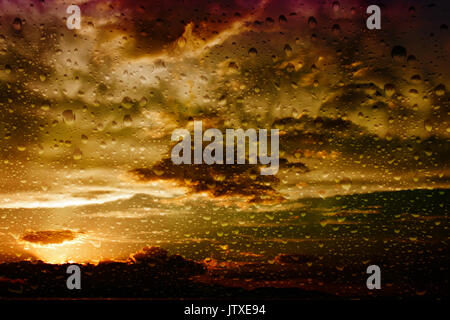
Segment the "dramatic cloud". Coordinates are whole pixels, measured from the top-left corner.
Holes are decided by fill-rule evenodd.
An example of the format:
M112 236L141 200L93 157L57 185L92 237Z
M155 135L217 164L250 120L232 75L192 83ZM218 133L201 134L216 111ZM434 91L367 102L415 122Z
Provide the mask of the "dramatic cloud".
M149 182L165 180L169 181L173 181L182 186L187 188L193 193L206 193L214 198L239 197L244 198L247 202L262 203L276 203L282 201L283 197L275 190L280 180L275 176L271 175L261 175L260 170L261 165L256 165L248 164L248 158L245 164L214 164L210 165L204 164L185 164L175 165L170 157L166 157L149 168L137 168L129 171L130 176L134 181L141 182ZM290 162L283 158L279 160L280 170L287 169L291 169L300 172L309 171L304 164L299 162Z
M244 198L251 202L262 202L260 201L275 202L283 198L272 188L279 180L272 176L260 176L258 167L249 165L214 165L210 166L205 164L197 165L193 167L190 165L174 165L170 158L164 160L149 168L139 168L131 170L130 173L135 180L141 182L145 182L161 180L175 180L180 184L189 188L192 192L199 193L205 192L215 198L239 196Z
M30 230L25 232L20 238L20 240L30 243L38 244L43 245L54 244L58 244L76 239L79 233L69 230L55 230L33 231Z

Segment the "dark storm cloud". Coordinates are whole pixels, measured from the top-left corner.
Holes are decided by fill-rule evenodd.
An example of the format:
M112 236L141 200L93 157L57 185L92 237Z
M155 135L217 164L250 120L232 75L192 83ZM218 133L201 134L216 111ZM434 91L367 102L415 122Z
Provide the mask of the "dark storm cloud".
M245 198L250 202L279 201L284 198L275 191L274 187L279 181L275 176L264 176L260 175L258 166L245 164L241 165L208 165L204 164L194 165L181 164L175 166L170 158L166 158L149 168L139 168L129 171L133 180L140 182L147 182L161 180L166 180L175 181L188 188L191 192L196 193L206 192L211 196L215 198L239 196Z
M260 166L248 164L215 164L211 165L203 164L195 164L197 165L186 164L174 165L170 157L166 157L149 168L138 168L128 171L134 181L141 182L148 182L160 180L164 180L175 181L179 184L187 188L194 193L198 193L205 192L215 198L239 196L244 198L249 202L278 202L283 200L283 197L276 191L276 187L279 183L279 179L272 175L260 175ZM280 169L294 169L301 172L305 172L309 170L303 163L297 162L290 162L282 157L279 161Z
M176 0L153 0L142 0L136 1L130 0L124 1L111 1L108 6L100 1L91 1L80 5L82 11L89 15L89 20L95 25L99 14L107 16L120 15L120 20L102 26L106 38L111 31L127 31L137 42L132 55L155 53L161 52L182 36L188 23L193 23L193 32L206 41L227 28L233 22L244 18L251 13L257 5L258 1L251 2L243 1L215 1L189 0L184 1Z
M344 120L340 118L332 118L324 116L322 117L312 117L304 115L299 118L290 117L277 119L272 125L284 131L289 135L291 134L295 135L299 132L303 132L323 134L327 134L332 133L336 134L351 133L355 133L363 131L361 128L349 121Z
M299 118L283 118L275 121L273 125L286 133L280 137L280 144L287 155L296 155L301 161L305 156L325 159L329 157L358 161L360 157L364 157L366 165L378 165L389 169L394 162L395 170L406 171L413 169L426 169L438 164L444 168L450 152L450 147L446 138L433 135L423 139L416 137L403 137L399 135L388 135L381 138L364 127L338 117L334 118L323 116L314 118L304 115Z

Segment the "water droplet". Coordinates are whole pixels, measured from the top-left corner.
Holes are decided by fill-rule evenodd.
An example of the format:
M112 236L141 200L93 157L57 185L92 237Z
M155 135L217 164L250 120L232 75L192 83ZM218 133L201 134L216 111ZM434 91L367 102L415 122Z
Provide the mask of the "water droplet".
M77 147L74 151L73 155L73 159L76 160L81 160L82 156L82 151L78 148Z
M271 17L267 17L266 20L266 22L267 26L272 27L274 23L274 21Z
M16 31L20 31L22 28L22 20L20 18L16 17L13 22L13 27Z
M413 88L409 90L410 95L415 96L416 96L420 93L417 91L418 90Z
M434 91L437 96L443 96L445 94L446 88L444 84L439 84L435 89Z
M237 71L238 69L238 64L237 66L236 62L232 61L230 63L229 61L228 67L230 70L231 71Z
M411 77L411 81L414 83L419 83L421 80L421 76L418 74L416 74Z
M154 66L154 70L159 71L164 70L162 69L166 69L166 66L164 60L160 59L159 58L156 62L155 60Z
M125 115L123 121L124 126L126 127L130 127L132 124L132 119L130 115Z
M332 9L335 11L338 11L340 8L340 3L338 1L334 1L332 5Z
M427 132L431 132L433 128L431 120L428 119L424 121L424 126Z
M288 63L286 67L286 71L290 73L294 71L295 70L295 66L291 63Z
M391 97L395 92L395 85L390 83L386 84L385 83L384 89L386 96Z
M407 59L407 63L410 65L414 64L416 61L416 57L413 55L409 55Z
M83 134L82 136L81 134L81 139L82 143L86 144L88 141L88 136L87 136Z
M122 104L121 104L124 108L129 109L133 106L133 102L131 98L127 96L122 99Z
M103 131L104 129L104 124L100 122L101 123L98 123L95 129L98 131Z
M332 28L332 33L336 36L340 34L340 28L339 24L334 24Z
M352 182L350 178L343 178L340 182L342 189L346 190L347 191L351 188L352 184Z
M308 23L309 27L311 28L315 28L317 26L317 22L316 20L312 15L310 18L309 16Z
M64 122L68 124L72 124L75 120L75 115L72 110L65 110L62 114Z
M255 57L257 54L257 49L252 47L252 48L249 49L248 53L250 57Z
M147 105L148 101L146 97L142 97L140 101L139 102L139 106L141 107L145 107Z
M284 51L287 57L290 57L292 53L292 49L290 45L288 44L287 43L284 47Z
M391 55L394 60L398 62L402 62L406 57L406 55L407 53L405 48L401 46L394 46L391 52Z

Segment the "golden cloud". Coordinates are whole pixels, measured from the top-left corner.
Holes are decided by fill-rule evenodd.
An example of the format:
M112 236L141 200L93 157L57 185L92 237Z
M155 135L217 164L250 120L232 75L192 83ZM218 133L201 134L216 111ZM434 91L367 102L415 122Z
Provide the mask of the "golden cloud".
M72 241L78 237L78 233L70 230L51 230L37 231L29 230L24 233L20 238L21 241L37 244L43 245L54 244L58 244L62 243L66 241Z

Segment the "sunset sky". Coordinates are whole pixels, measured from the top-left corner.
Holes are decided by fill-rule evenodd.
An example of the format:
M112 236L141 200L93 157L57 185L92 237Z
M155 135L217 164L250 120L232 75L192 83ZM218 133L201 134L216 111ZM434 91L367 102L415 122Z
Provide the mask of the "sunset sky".
M259 252L251 252L245 243L254 241L309 242L311 236L320 244L333 236L313 231L292 238L263 231L244 236L239 233L241 227L254 228L286 225L287 220L277 220L277 213L289 213L294 221L306 198L327 198L338 195L413 189L445 189L449 187L450 89L450 36L448 25L450 3L443 1L382 1L382 30L368 30L365 25L367 1L266 0L202 1L177 0L163 1L0 1L0 261L34 258L57 263L67 261L83 262L125 258L147 245L168 246L188 257L205 258L216 252L240 256L265 255L268 249L262 245ZM276 176L259 176L252 165L218 167L201 165L176 170L170 161L171 133L178 128L193 129L193 120L202 120L204 128L280 129L280 170ZM333 216L331 204L329 209L310 211L304 224L345 224L344 220L325 220ZM66 26L66 7L72 3L80 5L83 23L80 30L68 30Z

